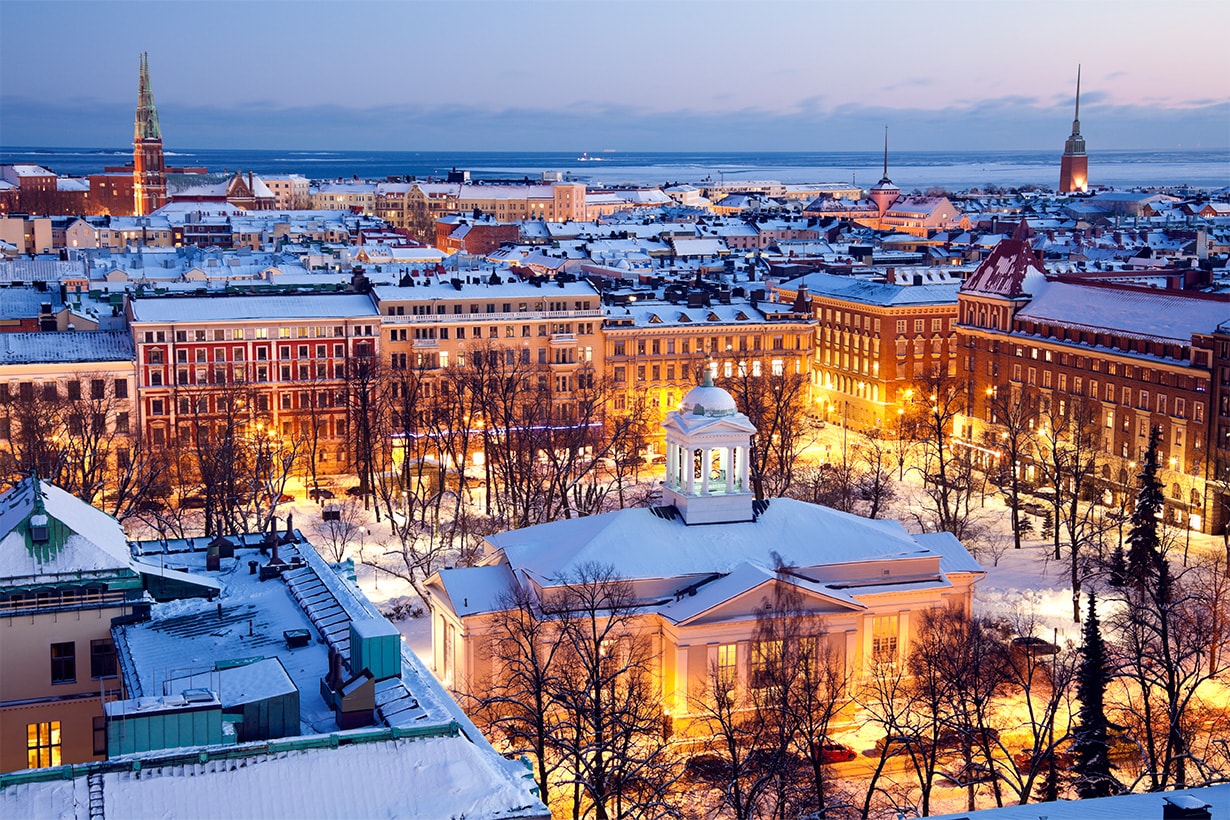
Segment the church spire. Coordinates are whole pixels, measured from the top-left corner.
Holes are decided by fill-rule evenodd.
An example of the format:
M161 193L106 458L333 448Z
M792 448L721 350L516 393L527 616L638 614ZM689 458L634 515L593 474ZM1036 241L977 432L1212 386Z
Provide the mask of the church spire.
M161 140L159 121L150 84L147 53L142 53L140 60L139 95L135 119L134 140Z
M1079 114L1080 90L1080 73L1081 67L1078 63L1078 72L1076 88L1075 109L1075 114L1073 124L1073 135L1079 135L1080 131Z
M883 176L881 182L888 181L888 125L885 126L884 146L883 169Z

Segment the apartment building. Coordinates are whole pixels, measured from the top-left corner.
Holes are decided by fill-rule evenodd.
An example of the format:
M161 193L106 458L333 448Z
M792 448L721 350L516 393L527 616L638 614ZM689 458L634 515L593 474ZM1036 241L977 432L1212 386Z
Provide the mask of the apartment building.
M613 388L612 410L620 412L636 400L644 399L655 423L679 406L680 399L695 385L707 367L716 379L793 373L810 374L814 359L814 319L790 305L743 299L715 300L708 293L696 292L673 302L664 300L639 300L624 306L608 306L602 326L603 360ZM651 452L660 452L660 437L651 442Z
M813 273L775 287L781 301L794 301L802 291L810 297L816 328L813 397L824 418L862 429L881 428L892 424L917 379L935 372L956 373L956 322L958 281L924 282L922 276L892 274L890 282L823 273Z
M348 364L354 360L375 358L380 352L380 321L370 296L355 294L132 298L126 307L135 347L137 400L141 429L155 446L167 446L179 436L189 436L197 425L215 423L232 410L231 401L242 401L250 419L286 438L309 435L314 425L320 436L317 470L327 473L343 469L347 423L344 391Z
M137 429L132 338L127 331L58 331L53 330L0 333L0 446L38 463L39 458L27 450L34 446L34 440L22 438L24 434L54 439L71 437L84 442L70 455L74 462L99 456L124 462L132 451L126 439ZM67 469L76 469L83 465L73 463Z
M507 280L494 273L459 272L454 278L427 276L410 278L404 286L377 286L372 291L380 312L382 351L392 376L410 369L440 370L465 363L465 356L475 347L489 347L501 350L511 365L544 367L554 394L564 404L575 390L588 387L602 377L602 313L599 294L587 281L567 282Z

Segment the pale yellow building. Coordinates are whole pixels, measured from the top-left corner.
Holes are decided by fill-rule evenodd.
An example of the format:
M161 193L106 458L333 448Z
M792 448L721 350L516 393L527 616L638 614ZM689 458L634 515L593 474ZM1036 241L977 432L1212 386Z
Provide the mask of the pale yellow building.
M563 520L489 536L487 556L479 567L438 571L427 583L431 600L435 673L455 691L481 697L500 670L493 668L489 643L509 591L519 585L535 600L550 600L587 566L604 565L629 583L642 612L634 617L639 633L654 648L652 665L664 712L677 728L695 714L696 700L713 668L726 668L741 686L755 686L757 613L780 580L800 594L804 612L820 624L816 637L826 642L835 660L851 677L864 673L872 662L902 659L926 611L945 607L970 612L974 586L986 573L951 533L910 534L897 522L865 519L794 499L754 500L746 467L754 429L727 391L705 384L691 390L665 422L667 471L661 507L625 509L592 517ZM788 569L776 572L776 558Z

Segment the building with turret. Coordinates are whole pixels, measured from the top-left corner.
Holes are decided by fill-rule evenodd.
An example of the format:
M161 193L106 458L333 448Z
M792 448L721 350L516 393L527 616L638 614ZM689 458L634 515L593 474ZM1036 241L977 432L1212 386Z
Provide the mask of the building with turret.
M1085 192L1088 187L1088 160L1084 138L1080 132L1079 108L1080 88L1080 69L1078 65L1075 110L1072 131L1065 143L1064 153L1061 160L1059 193Z
M951 533L910 534L897 522L863 518L790 498L757 499L750 488L749 454L758 431L730 393L706 379L691 389L663 423L668 462L661 507L633 508L542 524L488 536L486 556L478 567L437 571L426 583L432 601L434 670L447 686L477 696L492 691L501 672L493 662L492 641L498 639L501 615L514 599L536 601L547 610L577 591L579 579L599 566L624 582L637 607L633 629L652 646L651 672L670 731L682 732L697 717L697 705L715 668L742 690L766 685L758 672L769 648L756 640L757 616L784 588L797 595L811 635L843 675L860 676L876 661L898 661L915 636L927 610L950 607L969 613L974 586L986 573Z

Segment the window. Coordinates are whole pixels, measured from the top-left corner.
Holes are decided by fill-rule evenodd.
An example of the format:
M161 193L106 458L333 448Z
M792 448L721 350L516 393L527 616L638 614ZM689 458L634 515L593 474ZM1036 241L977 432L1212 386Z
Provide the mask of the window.
M95 679L116 677L116 652L113 642L109 639L91 640L91 677Z
M76 679L75 658L75 642L53 643L50 648L51 670L51 684L75 683Z
M28 768L40 768L57 766L61 765L61 731L59 721L27 724L27 762Z
M722 644L717 647L716 667L719 681L733 682L737 679L737 644Z
M93 753L97 756L104 756L107 754L106 731L106 720L105 716L95 716L92 723L93 737Z
M898 631L899 615L893 615L875 616L873 622L872 649L873 661L893 663L897 660L898 648Z
M752 688L763 689L772 683L773 661L782 657L783 645L782 641L757 641L752 644L752 651L750 675L750 684Z

